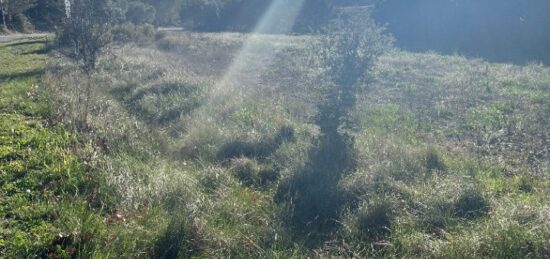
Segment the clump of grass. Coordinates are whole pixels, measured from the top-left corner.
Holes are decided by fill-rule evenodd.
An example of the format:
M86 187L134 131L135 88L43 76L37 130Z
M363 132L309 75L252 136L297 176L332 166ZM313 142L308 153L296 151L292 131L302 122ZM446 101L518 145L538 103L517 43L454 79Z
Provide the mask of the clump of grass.
M238 158L232 160L231 163L232 164L231 169L234 173L237 178L244 184L249 186L254 185L257 181L259 173L261 169L259 164L255 160L247 158Z
M444 162L439 152L433 147L429 147L426 152L426 168L431 171L434 170L441 171L445 171L447 167Z
M391 233L391 225L394 215L391 202L386 199L380 199L370 202L367 206L361 207L357 213L358 233L359 231L360 235L368 240L379 240L388 237Z
M418 220L418 224L423 230L427 232L435 235L440 238L444 239L446 238L445 234L447 229L452 226L456 223L456 221L453 204L443 199L437 199L433 204L429 204L427 209L420 215Z
M224 183L223 182L227 180L225 176L225 171L220 168L218 168L212 167L212 168L205 169L199 179L199 181L201 185L204 189L206 193L213 193L221 187L222 187Z
M265 137L255 142L248 140L235 140L228 143L221 147L217 155L220 160L242 157L248 157L260 159L265 159L276 151L284 143L295 140L294 132L294 128L284 125L279 130L274 137L269 138Z
M467 219L473 219L481 217L486 215L490 210L490 204L488 200L479 189L469 188L463 192L455 203L454 206L456 216Z
M241 158L231 159L231 170L234 174L237 179L243 184L247 186L264 186L268 184L277 180L279 176L278 172L272 168L260 165L256 160L248 158L242 157Z

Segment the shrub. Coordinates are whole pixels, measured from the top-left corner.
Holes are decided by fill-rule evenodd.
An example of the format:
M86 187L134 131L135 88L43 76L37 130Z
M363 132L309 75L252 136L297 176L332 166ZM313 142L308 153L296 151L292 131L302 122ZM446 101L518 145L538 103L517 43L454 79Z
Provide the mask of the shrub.
M127 21L137 25L144 24L151 24L155 21L156 13L156 9L152 6L148 4L138 1L128 2L128 8L126 13L126 17Z
M16 31L22 32L26 33L31 32L35 29L29 20L24 14L20 13L15 15L14 15L11 22L12 28Z
M112 38L111 29L111 23L114 18L112 14L107 0L96 1L88 0L75 0L71 5L71 13L70 17L64 24L61 30L57 31L56 39L59 45L67 50L63 53L79 62L85 72L89 74L95 67L102 48L111 42Z
M155 40L156 34L155 28L150 24L140 25L136 25L127 23L125 24L121 24L113 27L112 33L114 41L120 43L128 43L133 42L140 46L144 46L152 44Z

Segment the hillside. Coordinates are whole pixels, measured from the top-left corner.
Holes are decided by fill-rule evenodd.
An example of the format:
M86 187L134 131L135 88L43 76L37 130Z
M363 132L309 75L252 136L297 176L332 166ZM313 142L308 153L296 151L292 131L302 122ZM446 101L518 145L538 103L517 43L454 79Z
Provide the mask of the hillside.
M550 130L550 68L538 65L517 66L431 53L412 53L393 49L377 61L371 80L365 82L350 120L357 164L354 171L332 176L325 182L306 168L322 171L327 162L317 159L315 150L321 149L320 130L314 119L324 98L323 69L311 66L309 45L317 39L312 36L251 35L236 33L184 33L163 34L154 44L110 46L93 75L93 89L87 128L76 133L74 122L82 117L84 77L73 63L52 50L46 59L44 41L2 44L0 64L1 103L1 201L3 220L0 232L0 256L119 258L256 257L278 258L301 257L546 257L550 252ZM318 228L311 211L327 213L333 224Z

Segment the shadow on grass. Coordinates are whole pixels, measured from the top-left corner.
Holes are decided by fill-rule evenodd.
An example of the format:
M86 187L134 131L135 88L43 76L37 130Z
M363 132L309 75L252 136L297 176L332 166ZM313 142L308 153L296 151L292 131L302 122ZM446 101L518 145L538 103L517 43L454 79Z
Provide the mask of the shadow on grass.
M1 43L0 42L0 47L15 47L28 45L39 44L47 44L49 41L45 39L28 39L22 38L20 39L16 39L15 42Z
M32 54L38 55L42 55L50 53L53 49L52 47L46 46L46 47L34 50L21 53L23 55L34 55Z
M275 199L279 203L285 203L285 209L283 217L294 235L298 237L308 236L304 243L308 246L316 246L322 243L330 234L338 224L338 219L343 208L348 205L347 198L342 195L338 188L338 183L345 173L352 171L356 166L353 149L350 143L351 139L344 135L330 133L322 137L317 148L311 151L309 160L304 168L279 186Z
M339 223L339 218L343 210L353 202L349 197L345 197L339 190L338 184L343 176L357 168L357 155L354 149L354 138L344 132L348 126L347 115L355 103L355 93L353 87L335 87L327 94L329 98L323 103L319 105L316 121L322 135L316 147L311 150L304 168L293 175L285 182L279 185L275 199L279 203L284 203L285 209L282 216L293 234L297 237L307 237L304 241L305 245L312 247L320 245L330 237L331 233ZM348 86L344 82L340 85Z
M109 92L123 103L127 111L150 124L161 125L165 125L181 118L182 115L188 114L198 108L201 104L197 93L198 89L195 85L191 85L178 83L170 83L155 85L146 89L139 90L137 93L133 93L133 90L139 87L137 84L133 83L122 87L119 87ZM159 107L166 105L162 100L163 97L172 94L179 94L191 97L178 104L177 106L158 113L154 113L142 107L140 103L144 98L153 97L156 99L155 104Z
M14 80L21 79L29 77L38 76L44 73L44 69L34 69L36 70L31 70L22 72L18 72L7 74L0 74L0 82L5 82L10 80Z
M221 147L221 148L217 154L217 158L222 161L235 158L245 157L257 159L261 160L266 158L275 152L280 146L286 142L295 140L295 133L293 128L289 126L282 126L274 137L270 138L267 138L257 142L253 142L242 140L236 140L228 143Z

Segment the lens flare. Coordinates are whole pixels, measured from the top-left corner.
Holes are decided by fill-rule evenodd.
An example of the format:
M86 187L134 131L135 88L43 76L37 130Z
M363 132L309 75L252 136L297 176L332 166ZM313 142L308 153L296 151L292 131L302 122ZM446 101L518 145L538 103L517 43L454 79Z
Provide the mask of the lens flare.
M247 35L245 40L243 46L237 54L222 78L217 82L211 97L215 99L220 98L224 98L229 95L239 97L246 96L246 92L247 88L259 83L257 80L261 74L266 69L276 53L276 50L265 40L269 40L269 36L264 34L275 32L280 34L290 32L303 5L304 0L273 0L273 1L256 26L251 34ZM260 68L256 67L252 68L253 64L250 62L250 58L258 59L259 57L264 63Z

